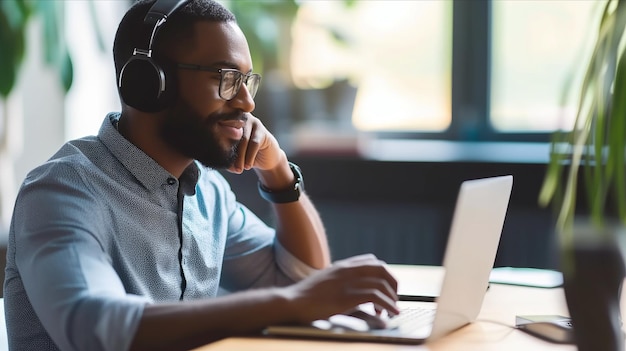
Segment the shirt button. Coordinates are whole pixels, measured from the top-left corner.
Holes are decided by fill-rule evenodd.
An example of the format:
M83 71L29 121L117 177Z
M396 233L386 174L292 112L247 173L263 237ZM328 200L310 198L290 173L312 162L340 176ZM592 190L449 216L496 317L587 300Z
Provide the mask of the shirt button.
M170 185L172 185L176 184L176 179L171 177L167 179L167 183Z

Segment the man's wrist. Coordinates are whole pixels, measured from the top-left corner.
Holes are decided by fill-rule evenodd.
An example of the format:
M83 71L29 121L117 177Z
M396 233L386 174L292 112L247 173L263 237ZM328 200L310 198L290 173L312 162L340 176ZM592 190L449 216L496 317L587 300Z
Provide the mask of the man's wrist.
M304 189L304 182L301 170L297 165L289 161L288 163L294 178L294 182L287 188L277 190L275 189L270 189L264 185L260 180L258 183L258 189L261 196L266 200L273 203L288 203L298 201Z

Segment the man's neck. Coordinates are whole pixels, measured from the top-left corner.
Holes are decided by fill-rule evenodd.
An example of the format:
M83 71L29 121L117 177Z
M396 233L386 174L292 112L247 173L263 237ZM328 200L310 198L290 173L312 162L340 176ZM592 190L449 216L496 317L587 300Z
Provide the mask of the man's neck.
M185 169L193 162L193 159L184 156L174 150L162 140L159 131L160 117L150 114L136 114L125 111L120 117L117 126L118 132L126 139L140 149L176 178L180 178Z

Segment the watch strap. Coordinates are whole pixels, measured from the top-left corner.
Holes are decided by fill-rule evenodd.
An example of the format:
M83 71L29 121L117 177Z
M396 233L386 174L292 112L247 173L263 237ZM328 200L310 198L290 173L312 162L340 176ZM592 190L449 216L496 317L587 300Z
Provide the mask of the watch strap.
M289 165L294 175L295 179L294 185L287 189L278 191L274 191L266 188L259 180L258 185L258 189L260 194L262 198L270 202L275 203L288 203L298 201L302 192L304 189L304 183L302 173L299 167L295 163L289 162Z

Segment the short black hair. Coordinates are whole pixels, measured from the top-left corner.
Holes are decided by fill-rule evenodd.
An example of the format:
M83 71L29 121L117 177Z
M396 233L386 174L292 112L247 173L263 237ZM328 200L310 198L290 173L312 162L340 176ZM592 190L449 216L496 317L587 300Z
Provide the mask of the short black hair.
M180 8L168 18L166 23L159 30L155 40L154 51L154 57L163 59L163 53L169 50L173 44L178 44L186 38L191 38L194 24L199 21L224 22L236 22L235 15L215 0L192 0ZM156 0L139 0L133 4L123 17L118 27L114 41L113 52L116 75L116 81L119 80L120 72L124 65L131 57L135 48L147 49L152 29L143 22L144 18Z

